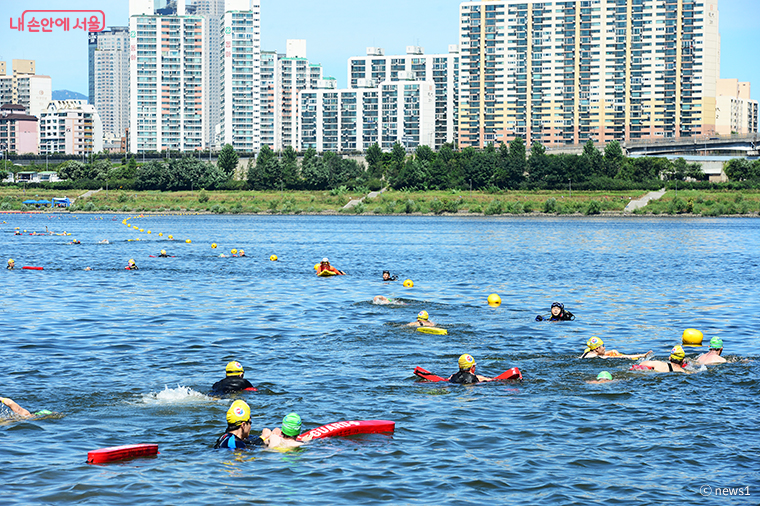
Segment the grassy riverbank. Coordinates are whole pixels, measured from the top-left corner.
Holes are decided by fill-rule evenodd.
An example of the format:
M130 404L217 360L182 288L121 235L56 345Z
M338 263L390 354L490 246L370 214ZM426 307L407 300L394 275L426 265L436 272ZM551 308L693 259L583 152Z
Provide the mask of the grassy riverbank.
M628 203L645 195L645 191L591 191L573 192L571 196L568 191L508 191L497 193L458 191L432 191L422 192L388 191L373 199L366 198L363 202L350 209L342 209L350 200L365 197L364 194L343 190L321 191L198 191L164 192L154 191L132 192L102 190L86 198L80 198L84 191L66 191L69 197L78 199L71 211L100 212L171 212L300 214L304 213L387 214L435 213L512 214L519 215L538 212L550 214L579 214L622 213ZM690 191L667 192L663 198L638 211L637 214L699 214L707 216L759 213L760 209L760 191ZM20 188L0 187L0 210L26 210L35 208L21 204L26 199L38 200L64 196L57 192L46 190L24 191Z

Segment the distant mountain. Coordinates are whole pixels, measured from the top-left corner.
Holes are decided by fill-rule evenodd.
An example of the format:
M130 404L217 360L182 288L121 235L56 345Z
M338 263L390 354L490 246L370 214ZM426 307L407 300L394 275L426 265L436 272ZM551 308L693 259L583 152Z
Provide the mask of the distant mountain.
M52 100L88 100L88 96L73 91L65 90L53 90L52 93Z

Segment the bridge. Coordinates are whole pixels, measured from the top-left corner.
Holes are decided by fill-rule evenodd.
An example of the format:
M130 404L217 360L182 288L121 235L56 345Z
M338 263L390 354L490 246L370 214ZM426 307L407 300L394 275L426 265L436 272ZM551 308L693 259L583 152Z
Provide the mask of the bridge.
M739 157L757 157L760 149L760 140L757 133L745 135L712 136L673 138L658 140L638 140L628 141L622 144L626 156L650 156L679 155L706 156L711 155Z

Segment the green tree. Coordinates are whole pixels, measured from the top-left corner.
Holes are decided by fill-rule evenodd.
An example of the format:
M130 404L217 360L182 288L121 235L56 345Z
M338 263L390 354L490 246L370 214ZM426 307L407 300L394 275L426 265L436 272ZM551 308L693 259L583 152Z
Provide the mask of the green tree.
M509 153L510 163L515 171L517 171L521 174L525 173L527 168L526 151L526 146L524 140L520 137L516 137L509 145Z
M403 169L406 157L406 152L403 146L398 142L396 142L391 150L389 164L386 175L392 178L398 175L401 171Z
M436 158L436 154L429 146L425 145L420 145L416 148L415 155L416 159L422 162L432 162Z
M615 178L622 169L625 162L625 157L619 142L617 140L613 140L606 145L604 151L604 175L611 178Z
M296 189L300 187L300 182L297 159L297 154L293 147L289 145L282 151L281 175L285 188L292 189Z
M322 159L316 155L314 148L309 148L305 153L302 161L301 170L304 185L307 189L316 190L323 190L328 188L329 182L329 171L325 166Z
M605 175L604 170L604 161L602 156L598 149L596 148L592 139L589 139L584 146L583 153L581 156L581 163L577 166L576 177L571 178L578 181L584 181L593 176L601 176Z
M381 149L377 143L373 143L367 150L365 159L367 163L369 171L372 177L379 178L383 177L383 154Z
M746 159L738 158L734 158L725 163L724 170L726 176L732 181L742 181L752 179L754 174L753 163Z
M218 156L217 165L223 173L229 179L233 177L237 168L239 159L238 155L231 144L225 144Z

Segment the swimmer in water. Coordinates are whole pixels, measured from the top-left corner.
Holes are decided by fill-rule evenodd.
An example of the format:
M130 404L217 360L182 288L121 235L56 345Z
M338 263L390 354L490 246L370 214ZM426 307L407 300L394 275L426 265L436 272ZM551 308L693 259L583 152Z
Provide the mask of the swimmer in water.
M587 382L587 383L592 384L597 384L609 382L614 381L612 375L607 371L602 371L597 375L596 380L588 381Z
M168 253L167 255L166 250L162 249L159 254L158 257L168 257Z
M130 259L126 268L128 270L138 270L138 267L137 267L134 259Z
M396 275L391 276L389 271L388 270L384 270L382 274L382 277L383 281L394 281L398 279L398 276Z
M99 240L99 244L109 244L109 241L106 239L104 239L100 241Z
M241 400L235 400L226 413L227 428L224 434L218 438L214 445L214 449L224 448L231 449L245 449L254 446L263 444L264 442L260 437L250 440L249 437L252 425L251 419L250 408L247 403Z
M227 394L242 391L249 388L253 388L253 386L248 380L243 378L244 374L244 369L241 363L236 361L231 361L226 366L226 377L223 379L215 383L212 387L212 394Z
M383 305L390 304L391 300L383 296L379 295L373 298L373 303L376 304Z
M0 397L0 403L1 403L7 406L16 414L24 418L33 418L52 414L52 412L48 410L43 410L32 413L19 405L16 402L9 398L4 398Z
M300 436L302 423L299 415L295 413L290 413L284 417L281 428L277 428L270 430L266 428L262 431L261 437L266 447L274 449L290 449L298 447L311 440L312 436L308 434L299 441L296 437Z
M327 257L322 259L322 260L317 271L318 274L324 271L332 272L338 275L345 275L345 272L339 270L331 266L329 261Z
M535 321L542 321L546 319L550 321L571 321L575 319L575 316L570 312L565 310L564 304L557 302L553 302L550 309L550 314L547 318L540 315L536 316Z
M723 345L722 339L716 336L716 337L711 338L709 345L709 352L698 356L695 361L701 364L710 365L725 363L726 359L722 357Z
M88 266L84 268L84 271L90 271L92 270L91 267Z
M682 347L679 345L672 348L671 353L669 358L669 362L658 361L656 360L646 361L631 367L635 369L649 369L658 372L672 372L691 373L683 368L688 365L685 360L685 352Z
M14 270L15 268L15 260L11 258L11 259L8 260L6 269L7 268L9 270Z
M489 381L493 379L491 378L475 374L476 363L473 357L468 354L463 354L458 358L459 371L448 378L448 381L459 384L470 384L477 383L481 381Z
M622 354L616 350L611 350L607 351L602 340L594 335L587 341L586 346L587 346L580 358L622 358L633 359L633 360L642 358L653 353L651 350L645 353L637 354Z
M246 256L244 250L240 249L242 250L239 250L239 257L244 257Z
M81 244L81 242L79 240L75 239L73 240L68 244Z
M424 327L422 326L431 327L435 327L436 325L435 323L429 320L429 316L427 312L423 310L418 313L417 320L409 323L408 322L407 326L413 326Z

